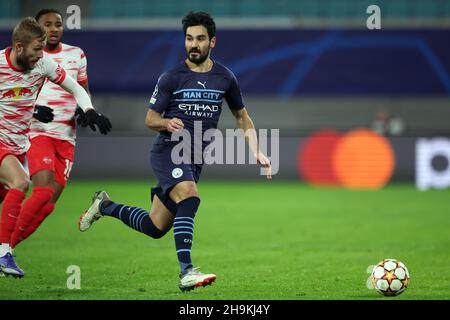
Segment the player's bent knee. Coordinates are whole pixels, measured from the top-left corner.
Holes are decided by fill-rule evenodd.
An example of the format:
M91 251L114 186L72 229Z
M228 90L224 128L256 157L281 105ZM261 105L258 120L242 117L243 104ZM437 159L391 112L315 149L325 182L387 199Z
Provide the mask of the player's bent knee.
M56 184L55 175L54 177L54 172L53 172L49 170L43 170L36 173L31 177L34 186L47 186L51 187L55 189L54 185Z
M15 179L11 182L10 187L11 189L15 189L19 190L23 192L27 192L29 188L31 182L28 177L20 177Z
M200 198L198 194L199 193L195 193L194 192L190 193L185 193L183 194L179 197L179 201L177 201L177 205L181 202L188 199L193 198L198 198L200 201Z
M194 186L190 186L172 190L169 195L172 200L177 204L182 201L189 198L194 197L200 198L196 187L194 184Z
M190 189L187 193L186 191L185 198L185 199L193 197L199 198L200 199L198 192L196 188L192 188L194 189Z

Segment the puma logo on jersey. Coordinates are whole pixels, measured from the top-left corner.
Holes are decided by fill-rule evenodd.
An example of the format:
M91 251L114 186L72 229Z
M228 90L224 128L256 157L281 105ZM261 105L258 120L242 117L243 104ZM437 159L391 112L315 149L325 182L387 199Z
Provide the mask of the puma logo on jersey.
M206 89L205 84L206 86L206 81L203 83L199 81L196 82L203 87L205 89Z

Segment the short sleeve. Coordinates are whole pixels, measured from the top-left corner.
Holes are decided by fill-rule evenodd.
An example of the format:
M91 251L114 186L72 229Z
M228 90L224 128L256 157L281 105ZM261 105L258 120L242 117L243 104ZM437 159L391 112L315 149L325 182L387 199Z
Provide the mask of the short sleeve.
M164 72L159 78L154 90L151 98L149 102L149 108L159 113L161 113L165 111L169 104L170 100L172 96L172 86L170 74Z
M63 82L66 76L66 71L59 65L50 58L47 57L47 55L44 55L42 59L43 59L44 69L44 76L56 84L59 84Z
M78 68L77 81L80 84L84 84L86 83L88 79L87 72L87 60L83 50L80 49L80 56Z
M242 94L237 80L234 74L230 71L229 72L231 77L229 89L226 91L225 95L225 99L230 109L235 110L239 110L243 108L244 108L244 104Z

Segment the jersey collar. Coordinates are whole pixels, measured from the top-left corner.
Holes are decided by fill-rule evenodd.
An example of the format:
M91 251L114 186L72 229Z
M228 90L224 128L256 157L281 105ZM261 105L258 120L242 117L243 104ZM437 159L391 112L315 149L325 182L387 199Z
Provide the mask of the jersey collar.
M186 63L184 59L182 62L185 68L186 69L190 72L198 74L206 74L211 72L215 69L216 65L216 62L211 58L213 64L210 70L205 72L196 72L191 70Z
M55 50L51 51L46 48L45 46L44 51L45 52L51 54L56 54L62 51L62 46L61 41L58 46Z

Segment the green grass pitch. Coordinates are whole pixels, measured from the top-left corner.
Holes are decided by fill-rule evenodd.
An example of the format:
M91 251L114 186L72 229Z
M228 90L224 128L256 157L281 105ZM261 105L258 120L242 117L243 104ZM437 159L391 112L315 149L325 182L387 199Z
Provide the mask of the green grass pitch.
M195 265L200 266L202 271L217 273L217 281L211 286L184 293L178 290L178 268L172 230L162 239L154 240L128 228L120 221L106 216L85 233L78 232L77 224L80 213L89 206L92 192L104 188L116 202L149 208L149 191L154 182L134 181L71 181L53 213L35 234L15 249L16 260L26 273L24 279L0 278L0 299L268 299L450 299L450 217L448 191L419 192L410 184L394 184L378 191L352 191L340 189L320 189L293 182L274 182L220 182L200 181L199 188L202 201L196 220L192 257ZM408 289L398 297L388 298L366 288L367 268L384 258L395 258L404 262L410 271L411 279ZM69 265L78 265L81 271L81 289L69 290L66 283L69 276L66 272Z

